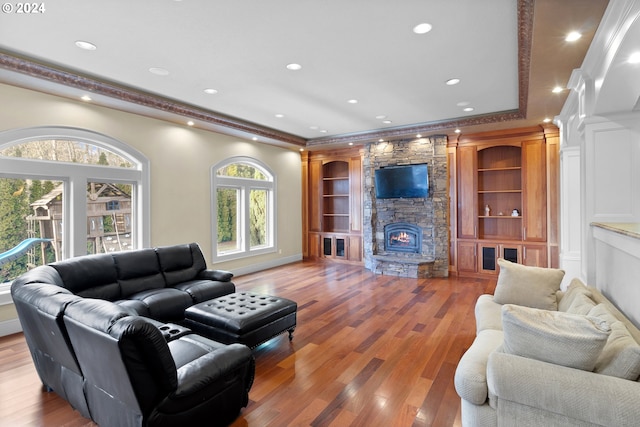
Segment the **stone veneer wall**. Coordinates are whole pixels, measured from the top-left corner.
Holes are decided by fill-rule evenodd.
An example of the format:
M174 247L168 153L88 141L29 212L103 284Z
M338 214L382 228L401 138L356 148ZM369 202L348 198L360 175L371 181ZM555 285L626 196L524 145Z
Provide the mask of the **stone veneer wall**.
M363 161L364 179L364 199L363 232L365 267L377 273L414 277L412 273L406 274L401 271L389 272L381 271L374 256L396 259L401 262L403 258L414 264L422 259L434 261L427 276L436 277L448 277L449 267L449 249L447 147L447 137L442 135L419 139L372 143L365 148ZM376 199L374 173L379 167L428 163L429 185L429 198L388 199ZM423 231L422 254L409 254L393 252L384 253L384 225L394 222L407 222L419 225Z

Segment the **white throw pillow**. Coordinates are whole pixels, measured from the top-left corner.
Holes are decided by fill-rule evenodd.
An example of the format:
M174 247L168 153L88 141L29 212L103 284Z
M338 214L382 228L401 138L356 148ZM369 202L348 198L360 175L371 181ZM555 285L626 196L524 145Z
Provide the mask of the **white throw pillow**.
M590 371L594 369L599 356L608 339L611 330L607 322L596 317L572 314L563 312L543 310L508 304L503 306L502 313L504 338L503 352L568 367Z
M636 381L640 376L640 346L633 338L623 323L615 318L604 304L598 304L589 313L589 315L598 317L608 322L612 331L603 350L596 363L595 368L595 372L603 374Z
M580 298L583 296L592 297L592 295L588 288L586 287L580 279L574 278L570 283L562 297L558 302L558 311L568 311L569 307L574 303L575 299Z
M525 266L499 258L498 263L500 270L494 295L494 301L500 304L513 304L548 310L557 310L557 300L556 295L565 274L564 270L557 269Z

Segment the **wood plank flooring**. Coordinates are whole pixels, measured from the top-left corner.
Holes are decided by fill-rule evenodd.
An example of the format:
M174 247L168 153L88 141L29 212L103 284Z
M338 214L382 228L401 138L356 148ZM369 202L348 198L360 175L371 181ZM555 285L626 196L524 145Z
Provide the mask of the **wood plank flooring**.
M291 343L285 334L255 349L256 379L249 396L250 400L232 427L333 426L401 427L406 426L460 426L460 402L453 385L453 375L458 361L475 336L474 305L478 295L494 292L495 279L458 278L440 279L411 279L375 275L360 266L344 264L306 261L234 278L238 290L272 294L295 300L298 304L298 325ZM43 392L22 334L0 338L0 426L96 426L92 422L82 417L54 393Z

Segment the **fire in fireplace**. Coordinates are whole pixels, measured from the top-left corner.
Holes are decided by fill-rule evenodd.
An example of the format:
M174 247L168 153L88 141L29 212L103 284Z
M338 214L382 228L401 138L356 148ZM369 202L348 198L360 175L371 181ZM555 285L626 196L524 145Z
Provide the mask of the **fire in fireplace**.
M422 249L422 231L420 227L414 224L404 223L393 223L387 225L384 227L385 237L385 251L415 253L421 253Z

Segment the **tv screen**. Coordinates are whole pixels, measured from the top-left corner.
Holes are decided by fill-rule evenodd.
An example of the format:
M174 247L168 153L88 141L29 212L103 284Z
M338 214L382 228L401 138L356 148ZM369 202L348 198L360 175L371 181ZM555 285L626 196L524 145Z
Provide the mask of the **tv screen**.
M428 182L428 172L426 164L415 164L417 165L395 166L386 167L375 170L375 186L377 198L423 198L428 196L429 185Z

